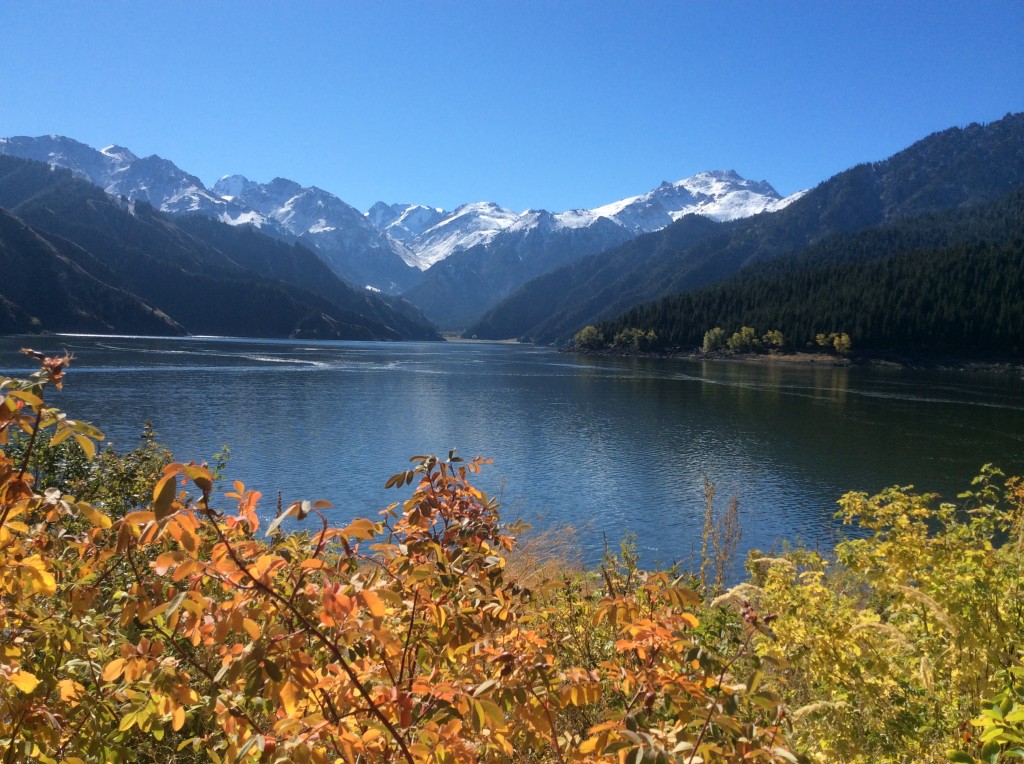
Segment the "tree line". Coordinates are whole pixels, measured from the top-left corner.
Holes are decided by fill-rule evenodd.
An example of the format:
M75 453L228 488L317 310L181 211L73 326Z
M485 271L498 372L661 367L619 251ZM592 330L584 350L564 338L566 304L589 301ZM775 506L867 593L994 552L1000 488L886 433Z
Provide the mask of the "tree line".
M1024 192L1018 191L992 205L947 213L936 213L889 226L831 239L796 254L749 266L730 280L644 304L594 328L602 337L611 338L630 327L640 327L657 335L661 348L702 348L708 327L721 327L728 335L747 326L775 327L793 348L817 347L819 333L847 333L859 350L913 355L1002 356L1018 357L1024 350L1024 304L1019 298L1024 285Z

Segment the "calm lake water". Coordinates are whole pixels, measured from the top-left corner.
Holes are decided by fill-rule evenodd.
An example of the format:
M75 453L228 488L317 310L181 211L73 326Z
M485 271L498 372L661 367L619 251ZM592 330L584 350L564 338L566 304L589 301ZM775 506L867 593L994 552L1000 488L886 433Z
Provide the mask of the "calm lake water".
M408 494L382 488L388 476L405 468L411 455L456 450L462 455L494 458L477 485L502 499L505 517L523 519L539 528L574 527L586 562L600 558L605 538L615 545L626 531L636 532L645 565L688 559L699 542L705 473L714 481L723 506L731 494L738 496L744 533L741 548L768 548L784 540L824 546L834 543L841 529L833 518L837 498L847 490L877 491L891 484L908 484L950 496L963 489L984 462L995 462L1008 472L1024 473L1024 382L1016 376L879 369L788 367L576 356L538 347L471 343L407 344L248 340L213 338L170 339L62 336L0 339L0 374L17 375L32 369L16 352L23 343L52 354L67 349L77 357L54 404L100 427L118 449L134 448L146 418L179 459L203 461L227 443L232 455L226 475L264 492L264 513L271 514L279 490L286 504L297 498L329 499L334 522L368 515Z

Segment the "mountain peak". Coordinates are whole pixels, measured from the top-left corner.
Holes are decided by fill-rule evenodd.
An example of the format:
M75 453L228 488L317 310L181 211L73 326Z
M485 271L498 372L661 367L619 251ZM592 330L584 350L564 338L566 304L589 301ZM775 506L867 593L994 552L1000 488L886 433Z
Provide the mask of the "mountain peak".
M125 147L113 144L100 150L100 153L113 159L123 162L135 162L138 158L135 154Z
M722 170L708 170L697 173L694 177L712 177L722 181L739 182L746 182L745 179L734 170L730 169Z

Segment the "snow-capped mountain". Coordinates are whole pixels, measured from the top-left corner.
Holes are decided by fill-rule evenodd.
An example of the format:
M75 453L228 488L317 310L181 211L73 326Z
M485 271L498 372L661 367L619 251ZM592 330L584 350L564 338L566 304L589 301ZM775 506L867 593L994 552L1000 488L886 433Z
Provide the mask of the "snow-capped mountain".
M480 202L463 205L450 212L437 208L422 205L396 204L389 205L378 201L365 215L378 228L406 244L414 254L417 267L424 271L455 252L490 242L498 232L514 224L520 219L519 215L492 202Z
M705 172L674 183L664 183L648 192L594 208L553 213L542 210L512 211L492 202L474 202L449 211L423 205L378 203L363 214L326 190L281 178L260 184L241 175L226 175L209 189L196 177L157 155L141 158L122 146L113 145L99 151L71 138L52 136L0 139L0 152L64 167L115 195L144 201L169 214L202 214L232 225L250 224L277 238L302 242L314 250L337 274L358 285L389 292L403 292L415 287L416 298L438 305L435 318L452 303L447 294L423 297L433 283L444 283L456 291L465 279L455 274L482 269L495 276L487 291L488 301L522 284L522 279L668 225L686 215L698 213L722 222L781 208L800 195L783 199L766 181L748 181L732 171ZM469 253L468 258L447 263L457 253ZM441 265L441 272L425 277Z
M375 226L400 241L407 242L427 229L442 221L448 214L444 210L417 204L396 204L388 205L383 202L378 202L365 214L368 220Z
M216 218L231 225L250 224L277 238L301 241L312 248L337 274L356 284L394 293L408 287L416 278L419 260L405 245L372 225L365 216L335 196L316 187L304 187L292 181L279 178L267 184L255 183L241 176L226 176L211 191L195 176L180 169L172 162L154 155L140 158L126 148L114 145L100 151L67 137L53 136L0 138L0 154L8 154L70 169L76 175L103 188L109 194L148 202L163 212L176 215L198 214Z
M768 182L746 180L732 170L702 172L674 183L665 182L645 194L630 197L591 209L577 209L556 213L539 210L529 210L518 214L493 203L481 202L464 205L451 212L418 205L376 203L366 214L367 219L379 228L407 244L416 256L417 266L424 270L458 252L480 245L488 246L501 231L527 233L543 221L551 230L588 228L603 218L623 228L629 237L659 230L686 215L697 214L719 221L728 221L782 208L803 193L783 199Z
M213 187L213 192L221 198L257 212L312 248L339 274L362 285L393 292L406 287L414 280L415 272L411 269L419 266L419 261L412 251L402 243L377 227L363 214L334 195L315 186L305 187L289 179L277 178L266 184L254 182L240 175L224 176Z
M800 195L783 199L767 181L753 181L745 179L732 170L702 172L692 177L672 183L664 182L648 193L628 198L589 210L567 212L559 216L563 225L577 227L588 224L598 217L607 217L637 235L661 229L686 215L697 214L719 221L730 221L782 208Z
M31 159L70 169L76 175L102 188L109 194L148 202L161 211L173 214L199 213L211 216L237 217L244 211L209 192L198 178L182 170L171 162L154 155L140 158L124 147L112 145L100 150L66 137L51 135L36 138L20 137L0 139L0 153Z
M521 216L492 202L479 202L460 206L437 223L423 231L406 243L415 252L424 270L445 259L455 252L490 243L498 233L517 222Z

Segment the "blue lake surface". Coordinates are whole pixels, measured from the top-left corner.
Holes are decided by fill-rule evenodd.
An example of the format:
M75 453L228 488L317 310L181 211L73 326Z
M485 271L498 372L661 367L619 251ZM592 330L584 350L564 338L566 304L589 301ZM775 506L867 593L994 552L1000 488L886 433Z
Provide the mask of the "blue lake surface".
M954 497L986 461L1024 474L1024 381L1012 374L743 364L581 356L539 347L480 343L378 343L61 336L0 338L0 374L11 376L32 371L16 349L25 343L52 354L66 350L76 355L63 390L52 403L100 427L117 449L133 448L147 418L178 459L204 461L227 443L232 453L226 476L264 492L263 513L271 515L279 490L285 503L301 498L331 500L333 522L371 515L408 494L382 488L388 476L406 468L409 456L458 449L459 455L493 458L476 484L501 499L505 518L524 520L541 529L574 526L584 562L597 562L606 543L617 544L627 530L637 533L642 565L688 561L700 542L704 474L714 481L722 507L733 494L739 499L743 531L741 550L795 541L826 547L843 531L833 517L837 499L847 490L875 491L897 483Z

